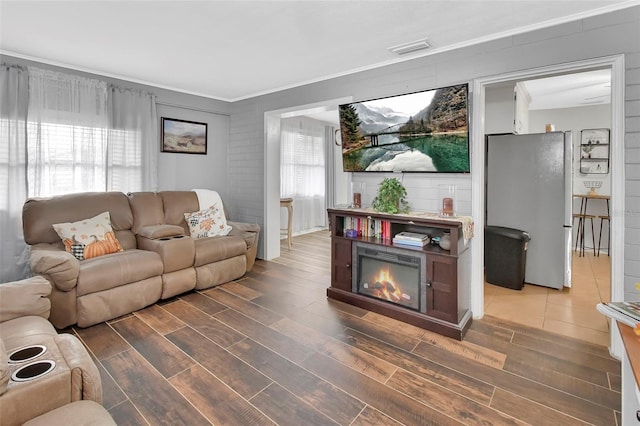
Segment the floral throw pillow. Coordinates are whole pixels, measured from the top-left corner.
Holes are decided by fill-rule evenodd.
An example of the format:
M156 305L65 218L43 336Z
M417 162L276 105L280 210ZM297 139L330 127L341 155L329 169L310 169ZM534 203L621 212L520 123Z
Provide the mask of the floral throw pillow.
M209 208L195 212L189 213L184 213L185 219L189 227L191 237L195 239L204 238L219 235L226 235L230 232L232 228L228 226L225 218L224 211L216 206L211 206Z
M95 217L71 223L61 223L51 225L62 240L66 251L70 253L80 260L83 260L111 253L119 252L123 251L123 248L117 239L111 227L110 216L109 212L103 212Z

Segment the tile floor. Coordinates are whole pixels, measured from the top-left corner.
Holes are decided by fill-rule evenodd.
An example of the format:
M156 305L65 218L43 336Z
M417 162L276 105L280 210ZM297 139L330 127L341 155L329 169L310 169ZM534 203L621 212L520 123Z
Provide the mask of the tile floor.
M485 314L554 332L605 346L609 346L609 321L594 308L597 303L610 300L610 258L606 254L596 257L591 252L580 258L574 251L572 269L572 288L565 288L561 291L534 285L526 284L521 291L509 289L487 283L485 283Z

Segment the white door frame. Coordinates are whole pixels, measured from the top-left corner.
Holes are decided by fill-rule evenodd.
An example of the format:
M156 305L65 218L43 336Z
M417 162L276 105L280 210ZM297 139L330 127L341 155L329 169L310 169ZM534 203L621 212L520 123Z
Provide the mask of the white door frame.
M562 64L486 77L475 79L472 84L472 151L471 155L472 181L472 215L474 219L475 236L472 240L471 306L474 318L481 318L484 314L484 266L485 188L485 150L484 146L485 90L486 86L497 83L516 80L524 80L557 74L572 73L598 68L611 68L611 155L610 159L611 181L611 217L610 226L611 244L610 248L611 268L611 300L624 300L624 203L625 199L624 124L624 55L612 56ZM616 327L612 327L610 353L620 359L622 349L620 337Z

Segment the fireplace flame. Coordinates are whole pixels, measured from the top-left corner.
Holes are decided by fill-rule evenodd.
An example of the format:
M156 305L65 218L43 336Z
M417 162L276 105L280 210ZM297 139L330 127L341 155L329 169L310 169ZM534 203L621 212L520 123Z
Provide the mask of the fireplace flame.
M381 268L380 270L374 286L375 292L375 296L381 298L397 303L401 301L402 297L402 293L399 286L396 284L394 279L390 273L389 268Z

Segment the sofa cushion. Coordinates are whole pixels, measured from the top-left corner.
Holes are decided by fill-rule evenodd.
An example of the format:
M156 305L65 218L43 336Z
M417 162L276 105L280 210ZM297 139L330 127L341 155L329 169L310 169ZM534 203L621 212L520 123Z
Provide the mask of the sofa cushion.
M164 220L163 206L161 197L155 192L134 192L128 194L129 203L134 217L132 229L135 234L139 234L144 227L161 225L165 223Z
M25 422L23 426L45 426L67 424L65 425L84 426L116 426L115 422L106 409L101 405L91 400L81 400L70 403Z
M109 211L110 215L111 225L124 249L135 248L135 237L124 239L120 237L126 231L133 236L130 230L133 224L133 216L127 196L121 192L88 192L63 195L47 198L34 198L28 199L23 207L23 228L25 242L30 245L41 243L58 243L60 240L51 224L65 222L74 222L97 215L102 212ZM128 245L131 242L133 246Z
M61 223L53 224L52 226L63 242L66 251L70 253L80 260L83 260L104 255L123 251L123 248L117 239L111 226L109 211L105 211L94 217L70 223Z
M194 266L198 267L205 264L219 261L237 256L246 254L247 248L245 240L237 236L214 236L216 237L203 238L194 240L196 249L195 260Z
M231 231L231 227L227 225L223 210L214 205L206 209L190 213L184 213L184 217L189 227L191 237L195 239L210 237L220 235L226 235Z
M199 204L195 192L191 191L163 191L158 193L163 202L165 222L168 224L181 226L185 231L185 235L189 235L189 229L184 217L184 213L192 212L200 210Z
M160 276L163 272L163 264L159 255L154 252L134 249L90 259L81 262L80 270L77 282L77 297L117 287L156 276Z

